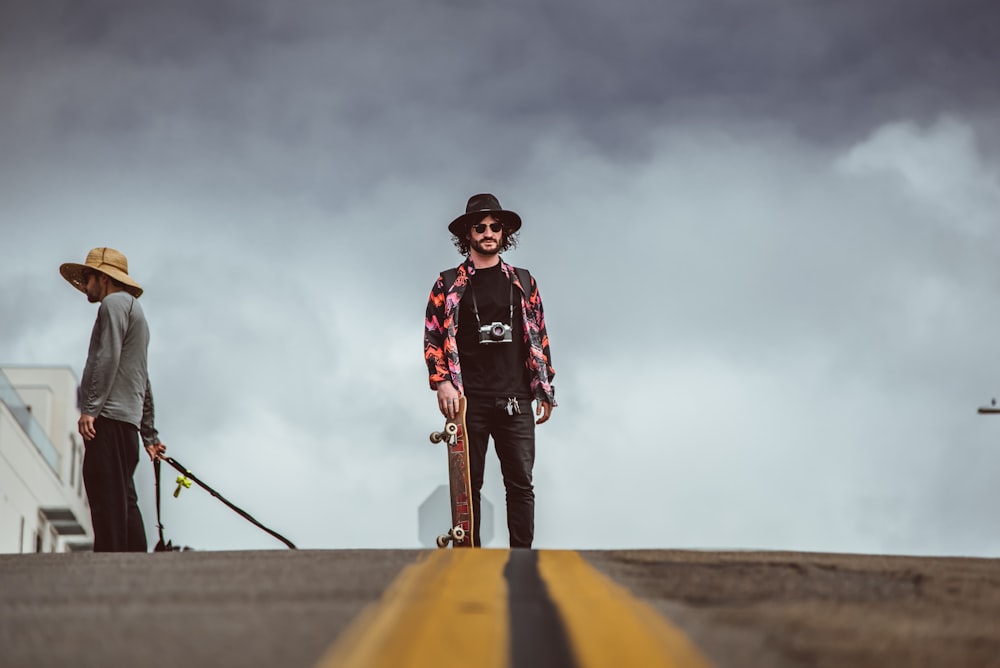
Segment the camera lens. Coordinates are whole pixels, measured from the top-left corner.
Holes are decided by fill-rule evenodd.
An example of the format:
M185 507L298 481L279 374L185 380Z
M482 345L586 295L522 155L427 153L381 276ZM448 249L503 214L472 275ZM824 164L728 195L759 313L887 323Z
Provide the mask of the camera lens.
M503 323L493 323L491 331L491 335L496 339L503 339L505 329Z

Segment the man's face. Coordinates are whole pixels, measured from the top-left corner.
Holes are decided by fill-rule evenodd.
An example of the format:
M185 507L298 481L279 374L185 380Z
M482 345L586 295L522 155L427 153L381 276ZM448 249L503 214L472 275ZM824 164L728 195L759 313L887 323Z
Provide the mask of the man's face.
M469 232L470 247L478 253L484 255L494 255L498 253L504 232L502 223L490 215L488 215L478 223L471 226Z
M100 278L101 274L93 271L85 271L83 275L83 284L85 288L89 303L98 303L103 297L103 287Z

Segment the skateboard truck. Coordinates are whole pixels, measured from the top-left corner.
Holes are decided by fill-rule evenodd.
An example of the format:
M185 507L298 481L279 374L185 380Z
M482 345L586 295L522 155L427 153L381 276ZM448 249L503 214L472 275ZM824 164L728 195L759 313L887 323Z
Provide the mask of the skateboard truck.
M444 441L449 444L454 444L458 430L458 425L450 421L441 432L432 432L429 437L432 443L437 443Z
M465 538L465 530L460 526L454 526L445 534L439 535L436 540L437 547L444 548L451 542L462 542Z

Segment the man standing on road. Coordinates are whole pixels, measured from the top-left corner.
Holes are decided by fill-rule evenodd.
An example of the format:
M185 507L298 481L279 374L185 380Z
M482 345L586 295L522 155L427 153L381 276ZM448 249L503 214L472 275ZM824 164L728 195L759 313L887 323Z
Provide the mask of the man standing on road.
M142 518L138 507L133 475L139 459L139 433L151 460L160 457L166 450L154 426L154 410L147 370L148 326L138 300L143 290L128 274L127 258L112 248L95 248L89 252L84 264L67 263L60 266L60 273L67 281L86 295L91 303L100 303L81 384L81 415L77 429L86 443L82 475L91 509L95 552L147 552L147 541Z
M480 502L488 440L492 436L503 475L507 499L507 518L511 547L531 548L534 536L534 495L532 476L535 454L535 421L531 414L530 401L536 400L537 425L547 421L556 405L552 383L554 376L541 300L534 277L505 263L498 254L516 245L521 216L503 208L493 194L478 194L469 199L465 213L448 224L455 245L466 258L464 264L440 274L430 294L426 312L424 347L431 389L436 390L440 411L449 420L457 414L459 396L467 396L467 423L474 521L473 545L480 546Z

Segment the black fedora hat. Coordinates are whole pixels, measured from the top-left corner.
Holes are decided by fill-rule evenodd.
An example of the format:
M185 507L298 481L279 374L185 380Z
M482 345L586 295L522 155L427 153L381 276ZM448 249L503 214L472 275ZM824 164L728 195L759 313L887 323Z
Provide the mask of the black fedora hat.
M457 237L463 237L466 233L466 229L468 225L479 221L488 214L504 224L508 235L520 229L522 223L519 215L515 212L503 209L495 196L488 193L474 195L469 198L466 209L466 213L453 220L448 227L449 231Z

